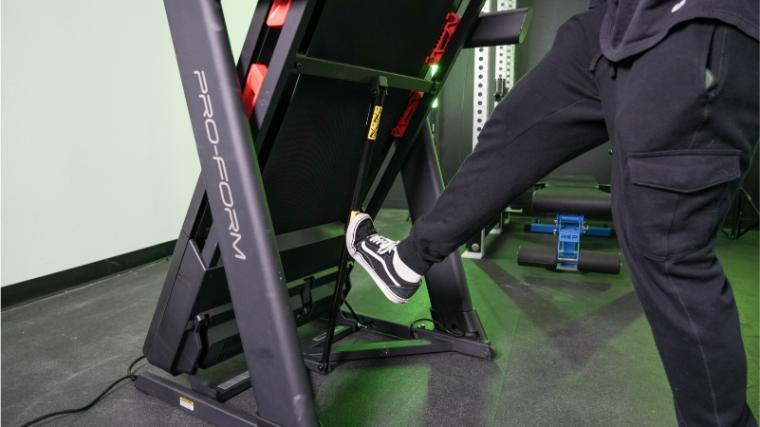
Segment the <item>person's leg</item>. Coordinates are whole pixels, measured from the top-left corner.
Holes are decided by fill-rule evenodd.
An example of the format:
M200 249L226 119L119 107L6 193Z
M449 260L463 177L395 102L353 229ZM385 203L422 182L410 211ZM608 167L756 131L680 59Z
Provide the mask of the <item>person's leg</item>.
M388 298L395 303L404 303L418 287L419 277L425 273L432 263L441 261L473 235L510 202L551 171L568 160L608 140L597 89L590 66L599 51L598 32L604 8L598 8L572 18L559 29L553 48L535 68L519 81L484 126L475 150L463 163L431 211L416 221L409 236L396 247L394 242L377 235L368 216L362 215L354 219L349 226L347 244L352 255L369 273Z
M401 242L398 249L401 258L420 274L424 273L432 263L440 262L474 235L513 200L558 166L586 151L608 140L593 75L588 69L598 50L598 28L601 10L594 10L571 19L559 29L552 49L535 68L519 81L484 126L475 149L465 160L431 211L416 221L408 238Z
M732 27L703 19L677 27L662 43L638 57L614 67L605 62L598 71L602 102L607 111L613 144L613 208L617 231L638 295L650 324L673 393L678 421L681 426L743 426L757 424L746 404L746 359L740 333L738 315L732 291L714 251L716 236L758 138L758 44Z

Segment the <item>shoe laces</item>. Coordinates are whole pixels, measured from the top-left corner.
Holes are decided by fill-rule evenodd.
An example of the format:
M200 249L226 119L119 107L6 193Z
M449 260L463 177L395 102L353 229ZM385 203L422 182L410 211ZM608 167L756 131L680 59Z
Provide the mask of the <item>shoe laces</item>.
M371 242L378 245L378 253L382 255L387 253L397 246L399 242L392 240L378 234L374 234L367 239Z

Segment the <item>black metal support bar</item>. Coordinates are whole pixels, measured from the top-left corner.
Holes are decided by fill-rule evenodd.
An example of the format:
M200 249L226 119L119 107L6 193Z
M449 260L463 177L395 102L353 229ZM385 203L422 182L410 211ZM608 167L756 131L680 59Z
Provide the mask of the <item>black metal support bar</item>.
M432 340L440 342L445 342L451 346L449 351L452 351L479 358L488 360L492 360L495 354L494 350L487 341L463 337L454 336L437 330L422 329L418 328L413 330L414 335L422 339Z
M259 416L283 425L316 427L318 423L311 395L311 389L301 357L294 318L290 309L284 272L281 266L257 161L253 154L249 123L242 105L239 82L220 5L217 0L164 0L199 156L209 206L221 226L212 228L218 238L222 260L247 364L253 383L268 385L254 389ZM276 354L278 357L257 357L262 354Z
M356 360L426 354L452 351L452 345L447 342L417 339L415 340L393 340L376 342L336 345L329 361L334 363Z
M367 135L359 164L357 168L357 175L352 194L352 199L348 210L350 210L346 224L357 214L361 211L362 194L368 174L369 164L372 154L372 150L376 142L382 116L382 112L388 88L387 79L383 76L376 76L372 83L371 93L372 99L366 125ZM343 287L347 279L349 270L349 255L347 249L343 244L339 266L339 273L326 333L320 368L325 371L329 370L329 361L334 331L343 298Z
M228 427L252 427L277 426L277 424L243 413L213 399L179 385L172 381L162 378L150 373L146 373L138 376L135 384L136 388L145 393L160 399L169 404L183 409L203 420L216 425Z
M334 345L330 353L329 364L325 364L321 359L322 353L317 350L304 350L304 361L310 368L323 373L328 372L334 365L345 361L402 356L417 355L452 351L478 358L490 360L494 357L494 349L485 341L464 336L459 336L438 330L432 330L421 327L416 328L358 314L358 319L367 327L363 329L366 333L378 335L389 338L381 341ZM348 335L356 330L347 330ZM349 317L349 312L343 314Z
M386 78L389 88L394 88L412 91L418 91L435 94L438 89L438 83L428 80L410 76L359 66L310 57L299 53L296 57L295 67L294 71L298 73L320 77L369 84L380 74Z
M188 380L191 386L192 390L200 394L211 398L219 402L224 402L236 396L251 387L250 379L250 375L248 371L244 371L239 374L219 384L206 384L199 374L192 375L188 375Z
M456 330L470 336L485 339L485 334L478 318L473 309L467 286L467 282L459 253L455 251L442 262L432 266L426 274L426 279L433 317L448 329ZM431 131L427 125L419 134L411 150L409 157L402 170L402 176L412 221L431 211L444 189L437 152Z
M246 371L220 384L217 384L214 388L218 400L224 402L236 396L251 387L250 378L250 373L247 371Z

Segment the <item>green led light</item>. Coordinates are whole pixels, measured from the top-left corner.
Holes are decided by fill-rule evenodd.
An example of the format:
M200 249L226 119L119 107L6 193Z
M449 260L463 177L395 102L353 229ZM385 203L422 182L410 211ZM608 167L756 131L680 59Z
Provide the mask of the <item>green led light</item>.
M431 67L431 77L436 75L439 69L439 65L437 64L433 64Z
M432 107L433 109L437 109L439 105L439 101L438 98L435 98L432 103Z

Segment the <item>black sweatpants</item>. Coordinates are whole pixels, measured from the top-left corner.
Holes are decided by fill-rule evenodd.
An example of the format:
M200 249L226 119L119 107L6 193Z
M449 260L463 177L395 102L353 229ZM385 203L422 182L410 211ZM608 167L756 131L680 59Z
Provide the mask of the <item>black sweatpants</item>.
M540 63L520 81L497 108L479 136L479 142L430 212L414 223L410 236L399 245L400 258L420 273L455 250L521 193L564 162L609 140L613 143L612 191L613 211L618 236L639 298L648 319L672 389L679 423L684 426L738 426L757 425L746 404L746 362L733 293L714 252L715 238L758 139L758 43L735 28L713 20L693 20L674 28L668 37L647 52L614 64L599 55L599 27L604 10L603 6L571 18L559 30L552 49Z

